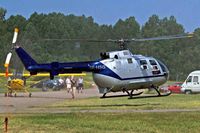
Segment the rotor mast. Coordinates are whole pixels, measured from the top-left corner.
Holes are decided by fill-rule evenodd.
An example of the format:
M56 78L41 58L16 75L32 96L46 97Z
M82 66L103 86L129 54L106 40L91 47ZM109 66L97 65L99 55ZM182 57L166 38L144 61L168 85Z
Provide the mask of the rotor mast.
M120 50L124 50L127 49L127 44L128 42L123 39L119 39L121 40L117 40L116 42L119 46Z

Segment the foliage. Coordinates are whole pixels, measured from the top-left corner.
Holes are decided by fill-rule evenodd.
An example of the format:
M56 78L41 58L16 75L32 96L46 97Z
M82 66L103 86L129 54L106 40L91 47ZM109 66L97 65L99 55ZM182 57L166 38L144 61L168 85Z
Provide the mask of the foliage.
M91 16L87 17L83 15L81 16L76 16L72 14L66 15L54 12L47 14L39 14L36 12L31 15L29 19L27 19L20 15L11 16L5 20L6 9L0 8L0 60L3 65L6 54L9 51L14 28L19 27L21 33L19 37L19 42L39 63L57 61L61 62L78 61L95 60L99 58L99 53L102 52L118 49L118 46L112 43L85 43L77 42L55 41L45 41L45 39L60 38L64 39L68 38L75 39L75 38L82 39L106 39L135 38L154 37L158 36L180 34L184 33L184 28L181 24L177 23L176 18L172 16L161 19L156 15L150 16L148 21L142 26L136 21L135 17L132 16L124 20L120 19L113 25L98 25ZM171 73L170 79L175 80L184 80L188 74L195 69L199 69L200 63L198 58L200 54L199 50L200 34L200 30L197 28L194 33L195 34L193 39L183 39L160 41L152 41L129 45L129 49L136 54L141 54L155 57L166 63ZM22 67L20 61L15 57L12 61L11 67L15 70L18 66ZM3 66L1 66L0 70L3 71ZM147 44L155 44L153 45L145 45Z

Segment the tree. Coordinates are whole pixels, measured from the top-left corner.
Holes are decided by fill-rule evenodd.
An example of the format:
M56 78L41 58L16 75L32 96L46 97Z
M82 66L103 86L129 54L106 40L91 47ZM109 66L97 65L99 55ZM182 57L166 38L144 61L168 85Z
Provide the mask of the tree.
M7 19L5 18L6 10L0 7L0 62L4 63L6 54L10 50L13 34L13 29L16 27L20 28L20 32L18 40L39 63L44 62L50 62L55 61L64 62L86 60L93 60L99 58L99 53L101 52L110 51L118 49L118 45L111 43L93 43L77 42L55 41L45 41L44 38L54 39L52 38L63 39L95 39L99 40L129 38L144 38L168 35L180 34L184 33L184 28L181 24L177 23L176 18L173 16L161 18L157 15L150 16L147 22L143 25L141 29L139 24L134 17L130 17L124 20L120 19L113 25L100 25L94 21L92 16L87 17L84 15L80 16L76 16L72 14L68 15L63 15L65 14L55 12L47 14L43 14L33 13L28 20L21 15L11 16ZM170 70L171 79L176 79L176 77L180 77L181 79L185 79L188 73L200 67L199 59L200 53L200 30L198 27L194 33L194 39L184 39L141 42L136 42L129 45L128 48L135 53L150 56L152 56L165 62ZM4 70L2 65L0 70ZM14 64L10 66L14 68ZM146 45L148 44L154 44L152 45ZM20 62L16 60L15 62Z
M7 10L1 7L0 8L0 21L4 21L5 19L5 17Z
M136 21L134 17L130 17L128 18L124 21L120 19L117 22L113 27L114 36L119 39L124 38L131 38L138 37L140 33L140 26L138 22Z

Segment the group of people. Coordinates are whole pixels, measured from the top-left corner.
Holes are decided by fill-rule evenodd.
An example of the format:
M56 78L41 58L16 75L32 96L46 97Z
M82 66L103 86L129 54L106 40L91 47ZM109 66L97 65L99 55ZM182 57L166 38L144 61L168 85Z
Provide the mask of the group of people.
M83 83L83 78L82 77L76 78L72 76L71 77L67 77L65 83L66 83L66 87L68 94L70 92L72 95L73 100L75 97L76 90L79 92L77 93L81 92L82 94L83 90L83 86L84 88Z

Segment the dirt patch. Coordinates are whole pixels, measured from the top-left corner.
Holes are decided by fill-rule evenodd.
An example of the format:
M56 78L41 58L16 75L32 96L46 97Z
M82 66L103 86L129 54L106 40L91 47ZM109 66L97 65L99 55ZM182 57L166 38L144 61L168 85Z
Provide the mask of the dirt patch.
M28 108L45 105L61 101L68 99L71 99L71 94L66 91L62 91L41 92L33 92L31 98L26 95L28 94L20 93L16 94L19 96L15 97L4 97L4 94L0 94L0 113L18 113L18 112L22 113ZM76 94L76 98L78 99L82 98L86 98L95 96L99 96L98 90L96 89L87 89L82 93Z

